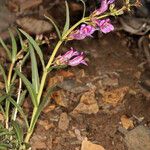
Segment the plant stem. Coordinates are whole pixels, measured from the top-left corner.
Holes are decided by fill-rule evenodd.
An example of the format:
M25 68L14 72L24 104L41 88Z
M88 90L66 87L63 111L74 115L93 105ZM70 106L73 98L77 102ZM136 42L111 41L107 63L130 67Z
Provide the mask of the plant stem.
M19 82L18 93L17 100L17 104L19 104L20 100L21 93L22 85L22 80L23 79L19 78ZM16 108L15 107L14 112L12 115L12 118L15 122L17 115L18 109ZM22 71L22 64L21 66L22 62L19 62L19 69L21 73Z
M11 81L12 73L14 65L13 61L10 66L9 73L8 72L8 77L7 81L9 81L7 83L8 89L7 93L9 93L10 89Z
M24 142L27 143L28 143L33 132L35 125L36 121L35 123L34 119L38 109L37 107L34 107L31 120L30 125L27 132Z

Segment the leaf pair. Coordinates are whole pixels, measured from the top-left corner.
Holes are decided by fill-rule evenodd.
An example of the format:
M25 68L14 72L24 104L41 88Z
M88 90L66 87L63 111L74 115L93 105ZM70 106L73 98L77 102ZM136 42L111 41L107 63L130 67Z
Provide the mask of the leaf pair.
M43 67L43 71L45 69L45 65L42 51L39 46L33 38L28 34L24 31L20 29L21 33L28 39L29 43L29 52L31 60L32 79L32 83L17 69L15 69L16 72L19 77L21 78L25 85L31 97L32 102L34 106L38 106L37 97L37 96L39 89L40 82L39 75L38 67L36 57L35 50L38 55L40 59L41 63Z

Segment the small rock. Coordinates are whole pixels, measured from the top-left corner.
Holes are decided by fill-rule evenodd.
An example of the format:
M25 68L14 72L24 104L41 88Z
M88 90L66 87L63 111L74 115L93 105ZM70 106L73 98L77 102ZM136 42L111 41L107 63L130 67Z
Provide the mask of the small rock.
M129 87L121 87L123 88L119 88L114 90L109 91L105 91L101 93L103 97L102 99L104 102L112 105L115 106L119 103L122 102L123 99L129 89Z
M80 102L77 106L73 111L72 114L76 114L80 113L87 114L96 114L99 110L99 108L97 102L95 98L95 92L93 91L88 92L84 93L81 97Z
M141 75L141 72L139 71L134 74L134 75L136 79L140 79Z
M89 90L89 87L85 85L79 83L74 80L70 79L66 80L65 80L60 84L58 86L63 89L70 92L77 94L84 92Z
M100 76L100 81L99 79L98 83L100 87L101 88L106 89L104 88L111 87L116 87L119 85L119 81L118 77L119 79L119 74L115 72L108 72L110 73L102 74Z
M43 112L46 114L50 112L56 108L56 105L55 104L51 104L47 106L45 106L47 107L43 109Z
M129 129L130 127L130 129L134 127L133 120L132 120L125 115L121 116L121 122L122 126L126 129Z
M58 124L58 128L65 131L66 130L68 129L69 125L69 119L67 113L62 113L60 116L59 123Z
M62 70L58 72L58 75L63 76L65 78L69 78L75 76L73 72L69 71Z
M97 144L93 144L92 142L85 140L83 140L81 150L105 150L102 146Z
M69 130L68 132L70 137L72 138L76 137L75 133L73 131Z
M110 76L109 75L105 76L102 80L102 85L105 87L117 87L119 84L118 76L113 75L115 76Z
M60 83L64 80L64 77L62 76L55 76L53 77L48 79L48 86L47 84L48 88L55 86Z
M128 149L129 150L150 150L150 129L147 127L141 125L130 131L125 135L125 141L127 145Z
M47 148L47 146L45 142L46 141L46 137L41 136L36 134L34 134L31 139L30 143L31 143L32 150L42 149L43 150Z
M48 32L52 31L53 27L51 23L44 20L37 19L32 17L24 17L22 18L18 18L16 21L16 23L20 26L25 30L31 33L37 34L41 34L50 31Z
M81 71L75 72L76 81L77 80L78 82L82 82L83 78L87 77L86 76L84 69L79 70Z
M79 141L83 141L86 137L82 136L80 130L75 128L75 130L74 131L76 136Z
M52 150L53 144L53 138L50 136L47 140L46 145L48 146L49 150Z
M54 124L53 123L49 123L49 121L47 120L39 120L38 123L39 125L43 126L45 130L49 130L49 129L54 127Z
M58 105L65 107L68 107L68 99L65 94L63 90L61 90L54 92L52 95L52 97Z

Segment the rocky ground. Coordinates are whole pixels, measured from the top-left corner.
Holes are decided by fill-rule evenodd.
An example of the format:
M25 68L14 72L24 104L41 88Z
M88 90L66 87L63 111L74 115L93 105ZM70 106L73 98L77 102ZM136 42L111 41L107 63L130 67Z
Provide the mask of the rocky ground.
M131 46L131 36L122 32L116 32L106 35L97 34L93 38L72 42L67 44L67 48L71 46L80 51L85 51L88 66L82 66L56 71L49 75L47 83L48 87L55 85L58 87L51 97L51 101L43 111L42 113L30 142L33 150L112 150L150 150L150 116L149 118L150 110L149 92L144 90L141 85L146 80L149 73L145 68L146 62L142 55L142 59L139 59L139 51L136 46L132 46L132 50L129 46L129 42ZM3 11L0 11L0 19L3 20L4 14L8 13L11 19L6 20L7 24L0 23L0 28L1 36L5 39L9 38L6 32L7 27L17 24L33 34L50 31L52 30L52 26L45 23L45 29L40 28L39 18L31 19L29 15L31 12L37 16L37 11L27 11L26 8L28 5L21 5L19 11L16 3L9 3L9 11L6 6ZM28 97L23 105L23 106L29 115L32 108L31 108ZM30 19L30 23L37 24L39 30L32 29L28 24L23 24ZM38 7L38 16L42 15L44 10L43 7ZM22 12L27 13L24 18L20 17ZM61 22L62 18L58 15L58 22ZM74 5L73 8L79 9L81 8ZM5 58L2 54L1 58ZM66 47L62 48L66 50Z
M74 43L74 47L80 50L86 50L89 67L82 66L65 70L56 72L55 76L49 78L48 86L51 86L58 81L58 90L53 94L51 103L45 108L39 121L35 132L31 140L31 142L33 149L41 148L42 149L69 150L80 150L80 146L86 138L93 143L103 146L107 150L149 150L150 146L149 141L150 137L149 124L150 101L146 99L143 95L139 84L140 78L142 72L141 65L133 56L125 44L126 37L121 37L120 33L114 33L102 37L98 39L88 39L84 41ZM88 150L94 150L93 148Z

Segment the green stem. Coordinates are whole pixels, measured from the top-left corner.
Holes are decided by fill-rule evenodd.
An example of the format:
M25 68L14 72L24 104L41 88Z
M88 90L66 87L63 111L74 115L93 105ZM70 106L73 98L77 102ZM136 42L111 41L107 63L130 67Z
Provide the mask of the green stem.
M38 109L37 107L34 107L31 120L30 125L27 132L24 142L27 143L28 143L33 132L35 125L36 121L35 123L34 119Z
M13 68L14 67L14 63L11 63L8 75L8 77L7 82L8 80L7 85L8 89L7 94L10 90L11 80Z

